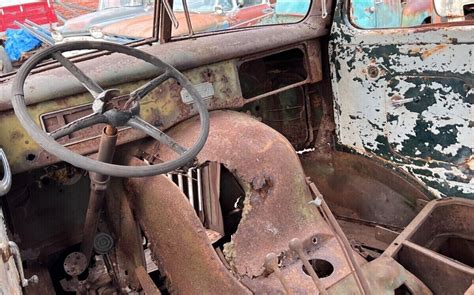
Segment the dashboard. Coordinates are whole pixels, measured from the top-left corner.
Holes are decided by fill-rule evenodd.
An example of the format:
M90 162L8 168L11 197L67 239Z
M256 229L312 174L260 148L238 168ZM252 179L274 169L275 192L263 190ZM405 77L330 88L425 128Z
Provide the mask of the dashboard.
M299 45L238 59L233 59L184 71L184 73L201 94L209 110L228 109L236 109L248 112L289 136L296 135L294 141L303 138L302 146L308 140L310 132L308 126L308 106L305 100L304 85L321 80L320 62L315 58L308 59L308 55L320 54L319 43L313 42L305 42ZM60 160L46 152L31 139L16 118L12 110L0 112L0 126L8 126L0 128L0 145L8 156L13 173L18 173L53 164ZM197 114L189 96L176 81L170 79L155 89L141 101L140 117L163 130L164 130ZM39 102L28 107L32 117L45 132L50 132L76 119L92 113L92 98L87 92ZM102 126L98 125L93 127L84 129L58 141L75 152L85 155L91 155L97 151ZM129 128L120 128L118 139L119 145L135 141L146 137L145 133ZM122 93L129 93L150 79L129 83L125 83L112 87L120 89ZM285 127L287 121L300 122L290 128ZM110 103L118 105L125 103L119 99ZM297 99L285 99L285 96L297 97ZM64 78L49 83L60 83ZM263 108L269 109L263 114Z

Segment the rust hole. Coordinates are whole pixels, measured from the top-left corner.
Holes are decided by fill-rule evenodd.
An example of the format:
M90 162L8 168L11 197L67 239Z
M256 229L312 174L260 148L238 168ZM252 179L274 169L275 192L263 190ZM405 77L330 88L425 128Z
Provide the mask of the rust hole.
M36 159L36 155L32 154L28 154L26 157L26 160L29 161L34 161Z
M314 271L315 271L319 278L323 278L328 277L334 272L334 268L332 264L328 261L323 259L310 259L309 261ZM310 275L304 266L302 268L305 274L309 276Z

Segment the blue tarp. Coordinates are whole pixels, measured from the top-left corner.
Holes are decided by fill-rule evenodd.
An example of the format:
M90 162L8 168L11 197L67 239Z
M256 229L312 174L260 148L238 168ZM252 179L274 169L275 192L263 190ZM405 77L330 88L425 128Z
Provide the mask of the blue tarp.
M30 51L40 46L42 42L36 38L26 31L22 29L7 29L5 33L6 35L6 40L4 46L7 53L9 57L12 61L17 61L21 58L22 53Z

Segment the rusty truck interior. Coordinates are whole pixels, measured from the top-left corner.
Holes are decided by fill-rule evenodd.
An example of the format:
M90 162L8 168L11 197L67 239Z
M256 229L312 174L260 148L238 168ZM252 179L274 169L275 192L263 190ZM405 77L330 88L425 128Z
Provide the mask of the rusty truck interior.
M474 0L352 0L244 1L150 0L139 16L112 24L115 30L127 29L127 43L118 43L104 37L110 29L94 27L92 37L46 45L29 55L16 69L0 77L0 294L474 294L474 119L473 115L474 87ZM137 29L143 27L151 36L140 36Z

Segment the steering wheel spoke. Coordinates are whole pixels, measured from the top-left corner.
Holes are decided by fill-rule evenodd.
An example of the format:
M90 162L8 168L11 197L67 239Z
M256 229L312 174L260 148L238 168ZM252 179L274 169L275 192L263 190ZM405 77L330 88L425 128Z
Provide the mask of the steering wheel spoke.
M71 122L66 125L59 128L49 133L50 137L56 140L69 135L80 130L97 124L104 123L108 122L107 118L101 114L93 113L83 117Z
M173 77L169 71L165 69L165 72L161 74L157 77L148 82L137 89L130 93L130 96L132 100L138 101L142 100L145 96L157 87L163 83L167 80Z
M92 94L95 99L104 91L95 81L90 78L85 74L75 65L60 52L56 51L56 52L52 53L52 57L56 60L81 82L82 85Z
M143 131L143 132L169 147L171 149L180 155L182 155L188 150L179 144L172 138L151 124L140 118L141 117L134 116L128 121L127 125L136 129Z

